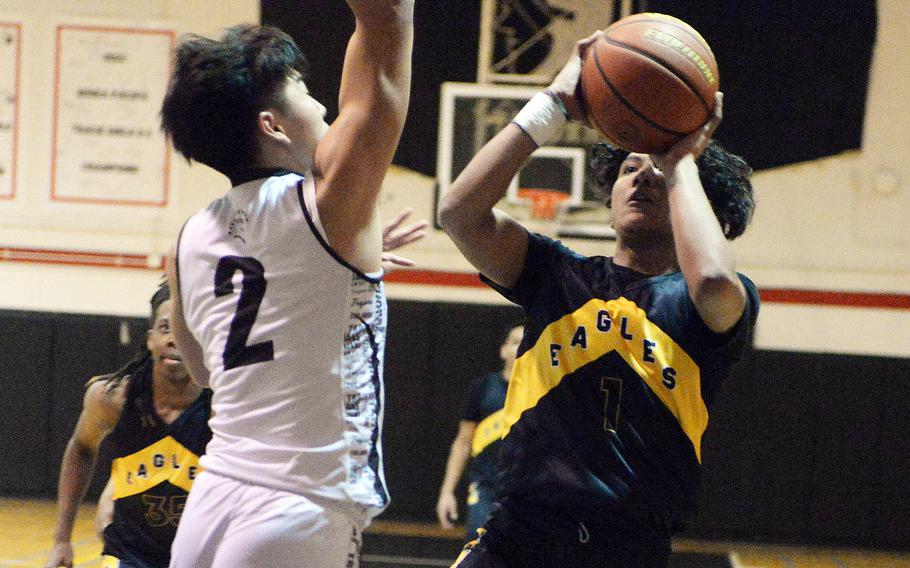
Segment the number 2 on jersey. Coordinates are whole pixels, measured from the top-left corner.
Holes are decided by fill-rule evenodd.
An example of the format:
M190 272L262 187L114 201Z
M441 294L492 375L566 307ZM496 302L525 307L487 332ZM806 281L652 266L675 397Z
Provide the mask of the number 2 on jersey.
M261 362L274 360L273 341L267 341L250 345L246 344L266 290L265 269L259 261L251 257L226 256L219 259L214 278L214 292L216 297L222 297L233 293L234 289L232 280L235 273L240 270L243 277L235 314L232 320L222 357L225 370Z

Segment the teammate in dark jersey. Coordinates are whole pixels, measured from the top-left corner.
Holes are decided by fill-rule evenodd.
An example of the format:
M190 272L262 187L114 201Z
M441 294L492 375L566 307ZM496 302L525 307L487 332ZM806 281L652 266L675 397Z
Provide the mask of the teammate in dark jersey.
M90 481L101 442L109 437L114 449L111 479L114 502L111 521L104 530L104 567L157 568L168 566L171 545L188 491L198 470L198 458L211 436L207 423L210 412L210 392L202 389L192 381L175 346L170 329L171 304L168 287L162 284L151 299L151 319L145 349L132 361L115 373L95 377L89 381L80 418L65 451L60 473L55 543L45 567L73 566L73 553L70 539L77 510Z
M710 141L721 115L721 96L716 99L713 119L660 156L625 152L601 144L594 148L592 165L612 212L617 239L614 257L585 257L542 235L533 234L494 207L531 153L566 122L567 117L584 123L576 95L581 53L597 38L596 34L580 42L575 54L547 90L533 98L517 117L477 154L440 202L440 221L457 246L495 289L524 308L527 321L508 391L497 504L478 542L469 545L455 564L460 568L495 567L662 567L668 564L671 534L694 509L699 479L701 438L708 421L707 406L750 338L759 303L754 284L736 272L729 240L743 233L754 208L747 164Z
M436 508L437 517L442 528L451 528L458 517L458 505L454 490L463 473L468 460L472 460L468 475L469 485L467 503L468 508L465 525L468 541L477 537L476 531L486 519L494 502L494 488L498 471L498 458L503 428L503 407L518 346L524 330L523 326L515 326L510 329L500 349L500 357L503 362L503 369L475 380L471 386L456 436L452 443L443 482L440 491Z

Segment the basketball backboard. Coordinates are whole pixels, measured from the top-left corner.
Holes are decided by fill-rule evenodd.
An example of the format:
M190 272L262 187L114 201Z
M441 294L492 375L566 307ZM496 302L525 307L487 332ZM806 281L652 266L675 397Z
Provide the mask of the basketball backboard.
M529 226L533 230L557 237L561 226L571 224L582 217L592 224L609 225L608 211L598 200L587 163L587 149L601 139L595 130L576 124L568 124L557 138L535 152L525 167L515 176L504 199L496 206ZM452 182L484 144L509 123L522 107L539 89L534 87L456 83L444 83L441 90L438 154L437 159L437 190L440 195L447 191ZM533 200L542 196L541 192L558 192L566 195L553 200L556 208L554 218L541 217L539 206L536 215ZM609 234L599 230L588 236L592 238L610 238Z

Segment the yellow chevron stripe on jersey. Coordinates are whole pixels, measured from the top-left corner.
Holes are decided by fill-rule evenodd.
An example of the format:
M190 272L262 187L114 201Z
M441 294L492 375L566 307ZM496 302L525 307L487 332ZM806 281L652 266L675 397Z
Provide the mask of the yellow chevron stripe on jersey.
M691 441L700 463L700 443L708 421L707 409L701 396L700 368L673 339L647 318L647 313L625 297L613 300L592 299L577 310L549 324L540 335L536 343L515 361L505 407L504 437L519 419L522 413L532 407L567 375L615 350L642 379L676 418Z
M114 500L142 493L166 481L188 492L195 478L202 469L198 463L199 457L172 437L168 436L147 447L130 455L114 459L112 463L111 475L114 481Z
M471 456L476 456L482 452L490 444L499 440L503 437L504 429L504 410L499 410L489 415L477 424L472 439Z

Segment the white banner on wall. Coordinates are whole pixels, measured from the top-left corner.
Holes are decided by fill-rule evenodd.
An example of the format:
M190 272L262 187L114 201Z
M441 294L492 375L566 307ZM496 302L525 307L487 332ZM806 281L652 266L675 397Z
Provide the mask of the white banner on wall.
M19 125L18 117L20 104L20 72L22 30L21 24L0 20L0 199L14 199L16 191L16 181Z
M175 36L173 31L135 28L61 24L56 31L55 87L52 155L51 200L100 204L162 207L168 204L169 152L167 142L159 126L159 110L167 85Z

